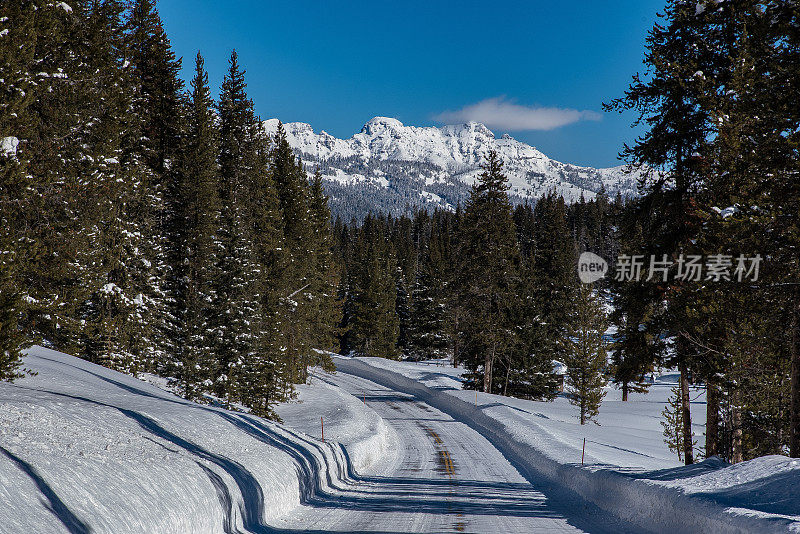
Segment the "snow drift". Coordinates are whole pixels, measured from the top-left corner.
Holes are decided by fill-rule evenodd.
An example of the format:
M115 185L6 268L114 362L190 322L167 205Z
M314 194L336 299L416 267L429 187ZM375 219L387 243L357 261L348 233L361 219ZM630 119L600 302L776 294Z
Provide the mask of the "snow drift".
M349 482L355 474L353 463L368 468L371 458L362 452L365 447L379 447L393 438L384 434L378 417L352 399L338 418L331 417L331 428L352 426L357 429L346 436L350 450L336 442L322 442L297 430L245 414L188 402L142 381L51 350L35 347L25 357L25 366L39 373L10 384L0 382L0 418L3 422L0 438L0 532L9 534L63 532L79 533L208 532L269 532L276 519L317 494L330 492ZM342 394L322 388L304 396L308 406L336 406L342 403Z

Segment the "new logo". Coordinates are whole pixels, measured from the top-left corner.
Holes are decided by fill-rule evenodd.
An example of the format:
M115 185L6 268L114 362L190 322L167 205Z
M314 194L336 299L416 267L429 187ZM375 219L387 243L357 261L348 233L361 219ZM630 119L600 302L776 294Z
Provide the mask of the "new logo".
M601 279L608 273L608 264L605 259L591 252L583 252L579 258L578 263L578 274L582 283L588 284Z

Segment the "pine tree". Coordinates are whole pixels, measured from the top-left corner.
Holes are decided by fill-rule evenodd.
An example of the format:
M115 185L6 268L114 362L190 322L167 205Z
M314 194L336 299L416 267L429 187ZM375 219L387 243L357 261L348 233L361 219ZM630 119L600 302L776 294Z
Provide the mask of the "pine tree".
M418 270L418 248L415 244L412 235L412 221L408 216L403 215L395 219L390 219L389 224L391 228L391 238L397 262L395 274L396 298L396 311L399 321L398 349L405 355L408 351L410 341L412 317L412 294L414 283Z
M175 213L179 234L173 234L173 239L180 237L180 242L175 244L176 254L173 275L176 276L170 316L172 337L171 350L174 360L174 369L167 369L168 374L177 377L181 384L184 397L195 398L203 387L202 382L210 378L208 371L214 364L212 354L214 343L210 334L212 314L210 303L214 302L213 283L219 274L216 270L219 252L218 231L221 205L219 199L219 171L217 163L218 136L203 58L198 51L196 59L195 75L191 83L191 97L188 105L186 141L182 161L183 167L178 175L183 178L176 196L180 210Z
M312 244L310 248L314 254L314 266L311 271L310 292L313 296L313 301L308 304L314 307L312 318L312 342L314 347L327 350L334 350L337 333L337 325L342 312L340 303L336 293L341 275L333 253L334 242L331 215L327 197L324 192L321 174L317 169L312 182L309 203L312 231ZM332 362L327 358L320 363L327 368Z
M505 368L502 393L518 397L545 400L552 400L558 394L559 386L557 378L554 373L554 360L562 361L566 358L561 354L547 351L544 347L552 347L553 343L549 337L551 331L543 314L544 308L540 300L541 282L531 248L527 250L529 255L524 255L520 269L520 280L511 309L512 321L518 332L517 341L502 362Z
M96 270L90 284L91 294L81 302L78 314L82 327L80 343L81 356L118 370L134 374L144 369L151 360L154 337L150 313L153 307L148 289L153 283L152 260L144 239L147 222L144 214L147 210L146 171L130 149L136 137L131 114L131 96L126 89L130 86L127 70L120 68L124 61L125 39L122 17L124 6L122 2L108 0L89 13L84 28L89 61L86 69L93 75L85 83L88 93L85 97L97 103L84 134L85 145L89 151L89 168L84 170L91 184L94 204L85 221L92 226L84 231L94 235L100 250L86 251L84 260Z
M90 247L85 211L88 197L93 190L86 179L89 147L87 142L81 142L89 121L91 83L73 84L71 78L90 79L98 73L89 71L84 61L82 13L73 13L52 3L28 1L2 4L3 24L9 24L10 33L0 42L4 83L0 117L1 138L17 138L16 158L3 158L3 185L8 187L1 198L12 201L4 208L13 208L14 214L8 225L4 224L5 236L14 239L12 269L4 273L14 289L5 295L4 302L17 302L16 318L28 342L50 343L65 350L75 350L80 327L74 316L76 305L83 300L91 287L90 264L83 255Z
M271 158L272 166L272 180L276 187L283 219L283 238L288 254L288 263L284 274L286 283L283 313L285 318L281 323L289 361L290 380L295 383L304 383L307 378L307 368L319 359L312 343L317 320L315 299L320 298L319 273L315 272L315 256L317 243L313 218L310 205L311 193L305 169L302 164L295 156L287 140L283 125L279 123L274 139Z
M674 386L670 389L671 394L662 413L663 419L660 423L663 428L664 441L667 445L670 451L677 453L679 462L683 460L683 454L685 450L682 414L681 392L679 386ZM692 441L692 447L696 446L696 442Z
M572 332L564 342L567 353L566 363L567 369L566 383L571 389L570 402L579 408L579 418L581 426L598 415L601 402L605 394L604 387L606 383L604 372L607 365L607 357L602 336L606 329L606 321L598 295L588 285L582 285L578 293L576 315Z
M648 248L643 254L676 259L680 253L690 253L699 224L693 201L706 176L700 164L703 154L708 152L709 134L712 122L708 108L702 105L704 72L721 72L715 64L714 47L703 41L706 20L697 16L696 6L677 0L671 0L665 8L664 23L656 24L648 35L644 62L648 67L648 77L644 78L637 74L624 96L605 105L606 110L622 110L636 109L639 114L636 124L647 123L648 131L632 146L625 146L621 155L635 166L646 171L645 178L639 186L646 195L639 205L644 234L648 236ZM693 463L693 452L688 444L691 431L691 414L689 409L688 376L696 362L692 357L693 349L681 334L690 325L685 315L685 303L692 299L692 288L681 282L672 281L652 293L655 304L666 300L669 304L658 319L666 335L677 336L673 361L681 370L681 379L685 444L684 460L688 464Z
M35 56L34 7L32 3L4 3L0 8L0 32L5 33L5 38L0 40L0 70L3 74L4 82L0 91L0 177L0 380L13 380L20 377L21 354L20 349L24 339L17 322L23 311L23 303L18 285L18 271L32 251L23 249L21 245L25 240L25 227L19 224L17 213L26 211L29 200L27 193L31 188L27 157L20 146L20 138L24 141L31 130L29 106L35 95L32 85L32 69Z
M539 199L534 210L534 230L536 237L534 248L531 281L535 284L534 295L539 320L543 327L543 333L540 342L531 346L531 349L545 354L551 359L562 361L566 358L561 342L570 330L570 324L573 316L577 280L575 276L576 254L576 245L568 230L566 208L564 198L551 193Z
M553 372L553 359L564 360L558 352L560 345L556 342L563 333L552 326L567 327L565 318L549 318L550 309L562 313L572 305L571 300L560 307L551 307L550 300L568 291L573 283L572 277L566 276L574 271L570 255L572 240L568 234L554 235L566 231L566 227L552 228L550 223L543 224L543 205L536 213L530 204L516 206L514 213L514 223L521 253L520 278L512 308L513 320L518 332L518 338L513 350L504 361L505 373L503 393L521 397L550 400L558 394L558 381ZM550 276L545 270L548 264L559 265L558 280L548 281ZM540 203L549 202L545 197Z
M653 294L653 284L643 281L612 279L609 284L614 306L609 318L610 323L616 328L612 338L612 364L613 380L622 391L622 401L628 401L629 393L647 393L650 384L645 381L646 374L652 371L655 363L662 360L665 347L661 335L654 322L657 308ZM621 249L622 253L632 256L640 253L644 246L641 224L633 217L634 211L630 210L620 223L623 230Z
M408 348L407 353L410 358L417 360L446 358L448 353L447 321L444 296L445 288L444 272L445 268L441 241L435 232L431 237L429 243L424 251L412 293L412 305Z
M348 292L346 307L348 315L347 330L344 346L347 351L366 356L375 356L393 359L399 357L397 342L399 334L399 320L396 313L396 291L394 275L396 266L393 250L388 238L385 220L367 216L354 246L354 257L349 269Z
M459 325L465 363L471 371L475 387L480 387L486 392L493 392L494 365L514 345L516 333L509 322L509 312L518 278L519 253L507 191L507 179L502 170L503 164L496 152L491 151L487 156L482 172L472 189L470 199L465 209L463 221L459 227L461 267L457 284L459 288L459 306L464 314L463 326Z
M256 349L256 332L260 312L258 298L254 290L258 278L254 255L248 205L251 191L248 181L252 176L255 153L250 139L254 120L251 101L246 97L244 73L239 66L236 51L231 54L228 71L224 79L218 108L220 124L220 198L222 209L219 233L220 249L216 268L218 273L213 283L214 298L211 324L215 340L214 353L217 359L213 375L214 392L229 401L240 398L239 386L243 383L244 366Z
M130 10L126 39L131 81L132 107L136 122L137 136L130 149L145 171L142 184L145 205L140 209L139 222L153 273L145 296L150 302L149 318L155 323L149 328L152 332L154 366L160 364L167 354L180 352L185 340L180 330L175 330L182 319L173 315L183 313L186 275L181 247L184 241L181 196L182 182L180 156L185 129L183 83L179 76L181 61L175 57L153 0L136 0ZM159 320L166 315L172 319L167 321Z
M271 149L270 140L260 128L260 121L255 117L250 126L249 139L254 150L254 165L249 182L251 232L256 264L255 293L260 310L259 319L255 322L257 335L254 352L246 362L242 380L242 396L256 414L269 417L276 417L271 407L277 402L289 400L294 394L292 385L296 355L285 349L288 345L282 323L296 320L291 312L286 316L287 303L291 304L292 295L286 296L286 283L287 263L290 259L286 251L285 222L282 218L279 195L271 169Z

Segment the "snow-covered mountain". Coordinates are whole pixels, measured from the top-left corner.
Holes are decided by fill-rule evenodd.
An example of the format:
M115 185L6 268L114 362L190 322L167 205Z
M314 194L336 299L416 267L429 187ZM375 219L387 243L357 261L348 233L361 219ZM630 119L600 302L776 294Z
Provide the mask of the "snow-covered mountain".
M504 161L511 188L509 192L516 201L533 200L552 190L564 196L567 201L575 201L583 194L587 200L593 198L603 187L611 197L618 192L625 196L635 195L637 175L625 173L624 166L600 169L578 166L553 160L535 148L506 135L498 138L485 125L475 122L440 127L423 127L405 126L395 118L375 117L367 122L360 132L347 139L339 139L323 131L316 133L308 123L284 123L288 141L311 171L320 168L334 209L358 216L370 210L397 212L412 207L452 206L466 198L468 189L481 171L480 164L488 151L495 149ZM278 118L263 121L264 131L274 135L279 123Z

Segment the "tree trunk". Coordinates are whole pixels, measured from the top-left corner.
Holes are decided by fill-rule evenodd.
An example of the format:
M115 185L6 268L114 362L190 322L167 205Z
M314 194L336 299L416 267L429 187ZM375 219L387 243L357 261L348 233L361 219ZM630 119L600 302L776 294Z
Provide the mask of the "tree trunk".
M719 415L720 403L719 388L713 379L709 378L707 381L707 411L706 434L706 457L714 456L719 454Z
M458 316L456 315L454 319L452 340L453 342L453 352L452 356L453 366L457 368L459 364L460 358L460 336L459 338Z
M681 409L683 425L683 434L684 456L685 464L689 465L693 463L693 446L691 420L690 403L688 376L687 370L685 364L680 364L680 379L681 401Z
M796 458L800 457L800 297L795 289L792 305L791 338L791 350L790 417L790 457Z
M586 421L586 396L587 390L586 385L587 371L586 373L585 362L584 367L581 373L581 377L580 384L578 389L578 393L580 396L580 424L584 425ZM584 358L584 362L588 361Z
M622 401L627 402L628 400L628 383L629 382L625 381L622 384Z
M741 410L739 400L739 394L737 390L733 395L731 406L732 446L732 463L739 463L743 461L743 437L741 421Z
M491 393L492 376L493 368L493 363L494 359L495 349L496 342L493 342L492 345L491 350L486 353L484 368L484 378L483 391L487 393Z

